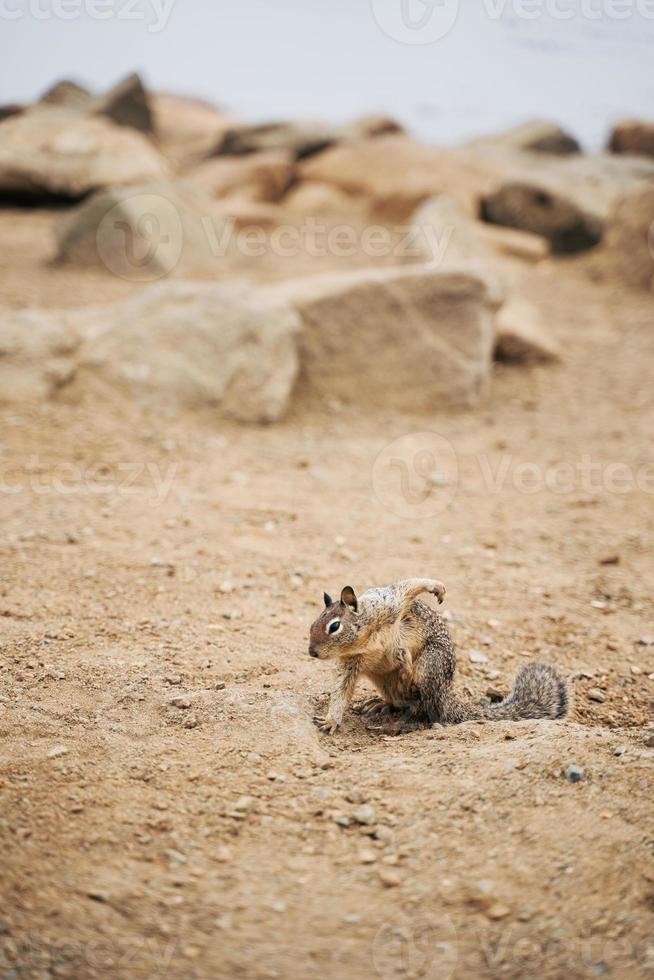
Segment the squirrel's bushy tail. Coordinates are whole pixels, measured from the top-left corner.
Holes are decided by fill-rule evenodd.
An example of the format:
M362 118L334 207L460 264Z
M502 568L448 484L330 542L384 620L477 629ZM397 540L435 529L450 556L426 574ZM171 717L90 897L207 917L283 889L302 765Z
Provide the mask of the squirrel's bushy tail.
M521 667L516 676L512 692L505 700L484 709L484 717L493 720L539 719L543 718L556 719L564 717L568 713L569 700L567 683L557 670L548 664L531 663Z

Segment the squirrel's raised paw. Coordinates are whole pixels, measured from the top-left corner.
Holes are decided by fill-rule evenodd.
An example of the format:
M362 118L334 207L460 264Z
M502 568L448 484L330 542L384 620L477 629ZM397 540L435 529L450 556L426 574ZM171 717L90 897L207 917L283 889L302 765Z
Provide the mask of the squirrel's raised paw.
M446 589L443 583L437 580L435 580L432 586L429 591L438 599L440 605L444 600L446 592Z
M319 730L327 734L332 734L339 728L339 723L334 720L327 717L318 716L314 716L314 722Z

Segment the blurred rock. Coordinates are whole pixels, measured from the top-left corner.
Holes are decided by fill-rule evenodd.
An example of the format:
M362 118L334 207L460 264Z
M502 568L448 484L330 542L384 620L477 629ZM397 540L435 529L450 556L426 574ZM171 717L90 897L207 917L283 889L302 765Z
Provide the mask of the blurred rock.
M188 281L159 283L127 301L102 308L78 312L85 337L76 382L79 393L121 392L133 400L176 406L215 406L222 416L249 422L273 422L286 412L298 367L297 349L298 318L290 307L255 292L245 283L218 285Z
M292 185L282 202L285 209L298 213L313 216L331 216L364 217L368 209L367 201L363 198L352 196L338 188L327 183L311 180L304 180Z
M17 312L3 313L0 319L0 403L10 403L46 399L73 377L75 370L75 353L80 343L80 335L75 323L75 315L63 313L55 317L45 311L26 310Z
M475 140L468 144L471 148L496 149L503 151L522 151L554 155L565 155L578 153L582 150L576 139L556 124L545 121L536 120L519 125L504 132Z
M149 103L152 111L154 132L161 150L165 156L182 169L198 163L209 155L221 139L226 131L233 123L229 117L210 104L198 99L163 93L149 93Z
M205 161L188 173L188 178L198 185L209 197L216 198L237 197L257 202L276 202L280 200L291 182L294 170L294 156L289 150L278 149L249 154L236 157L217 157Z
M168 171L167 163L146 138L128 127L116 125L107 119L82 115L58 107L47 106L36 108L0 122L0 194L6 197L39 201L55 198L79 199L93 191L111 185L122 185L148 178L165 176Z
M654 123L641 120L624 120L617 123L613 129L609 141L609 149L612 153L640 155L654 158Z
M89 110L94 114L105 116L120 126L128 126L146 133L153 132L153 118L146 91L139 75L132 73L113 87L104 95L93 99Z
M604 269L612 276L632 287L650 289L654 286L654 182L646 188L634 191L618 200L607 221L602 259Z
M424 412L445 404L467 405L477 403L485 391L489 375L497 301L495 287L482 276L469 270L431 271L415 266L372 269L293 280L270 288L271 295L289 302L298 310L304 328L300 340L302 368L301 385L310 396L353 404L382 404L388 408Z
M539 309L532 303L519 297L511 297L498 311L496 323L495 359L503 362L527 364L549 363L560 359L560 347L548 333L543 323Z
M476 225L457 202L444 194L425 201L414 214L411 222L415 245L422 252L422 260L432 267L442 269L463 263L473 263L483 269L488 267L490 251L477 232Z
M52 85L38 100L42 105L51 105L73 109L84 109L93 97L90 91L76 82L68 79L64 79Z
M518 258L533 263L537 263L550 255L550 243L542 236L516 229L476 222L475 225L476 231L482 241L495 252L500 254Z
M654 181L654 164L633 158L604 155L555 158L533 165L533 155L522 154L505 160L506 176L499 180L491 191L481 196L480 215L485 221L537 234L549 240L553 251L561 253L583 251L596 245L601 240L605 223L619 198ZM493 155L493 162L499 167L501 157Z
M270 150L284 150L291 153L296 158L302 158L314 154L332 144L337 138L336 132L324 123L307 121L305 122L283 122L260 125L246 125L234 126L227 130L215 149L215 155L238 155Z
M56 231L58 244L57 261L82 267L98 267L129 281L151 281L178 271L200 271L218 267L219 257L212 255L211 240L204 222L216 220L222 227L222 217L216 214L211 201L201 192L178 181L154 180L123 187L113 187L96 193L67 215L59 224Z
M386 135L404 133L404 128L392 117L381 115L367 115L356 120L352 123L346 125L339 130L339 136L341 140L356 141L375 138Z
M349 195L367 200L370 212L381 219L403 221L410 217L418 206L427 199L445 193L454 198L472 214L476 209L477 198L491 182L491 178L500 176L502 171L494 162L455 150L445 150L420 144L402 135L388 135L369 140L335 146L301 163L299 170L301 179L330 185Z

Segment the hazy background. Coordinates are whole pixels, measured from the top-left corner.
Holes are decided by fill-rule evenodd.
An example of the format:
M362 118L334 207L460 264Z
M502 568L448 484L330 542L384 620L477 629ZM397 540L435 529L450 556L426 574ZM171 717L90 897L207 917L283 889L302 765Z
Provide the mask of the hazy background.
M68 21L57 15L57 0L0 0L0 55L3 101L31 100L54 81L68 76L100 90L136 68L150 87L198 95L211 99L245 120L306 116L338 121L366 112L385 111L398 116L417 136L433 142L450 143L532 117L548 117L567 125L589 147L600 145L612 120L622 115L652 116L654 109L654 2L621 0L624 19L610 18L611 0L545 0L533 19L523 19L508 1L499 18L489 16L488 9L502 10L502 0L461 0L457 23L444 38L428 45L406 45L386 35L376 21L369 0L143 0L94 0L107 20L94 19L88 14L90 0L62 0ZM558 20L551 10L571 11L571 19ZM420 0L409 0L418 16L425 9Z

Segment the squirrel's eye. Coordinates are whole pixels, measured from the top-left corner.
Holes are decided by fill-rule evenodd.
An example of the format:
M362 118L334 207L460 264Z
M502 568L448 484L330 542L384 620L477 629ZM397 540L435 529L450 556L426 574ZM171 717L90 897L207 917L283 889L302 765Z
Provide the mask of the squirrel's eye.
M331 635L339 630L341 625L340 621L337 620L332 622L329 626L328 631Z

